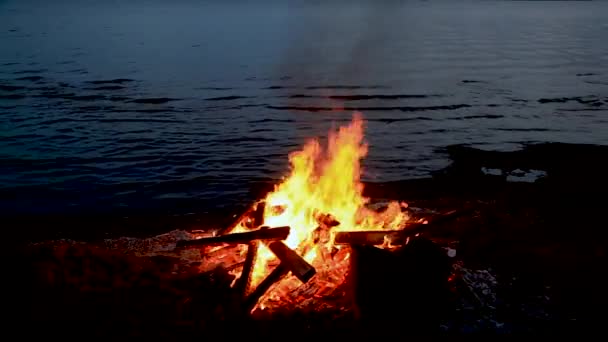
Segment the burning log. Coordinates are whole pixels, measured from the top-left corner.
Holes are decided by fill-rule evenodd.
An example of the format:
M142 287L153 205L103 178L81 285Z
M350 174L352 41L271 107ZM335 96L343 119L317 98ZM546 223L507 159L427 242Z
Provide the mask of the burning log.
M257 242L249 242L248 248L246 257L241 274L241 276L238 281L236 285L237 290L244 296L249 286L251 274L255 262L258 246Z
M272 287L272 285L279 281L285 277L289 271L289 269L286 264L281 263L260 283L246 299L244 304L244 308L246 312L251 312L257 303L260 298Z
M283 240L287 238L290 231L290 227L286 226L284 227L279 227L270 229L268 228L263 228L252 231L237 233L223 235L192 240L187 240L177 241L176 248L192 246L204 246L223 243L240 244L246 244L256 240Z
M380 230L378 231L354 231L340 232L336 233L335 239L334 241L336 245L382 245L386 240L393 241L397 240L404 232L400 230Z
M285 264L288 265L289 269L298 279L304 283L308 282L316 273L315 268L307 262L298 254L283 243L284 242L276 241L269 244L269 247L274 254L281 260L281 264Z
M265 207L265 201L259 201L249 208L239 216L237 218L231 225L223 227L218 231L218 235L223 235L233 229L237 224L242 223L246 228L253 229L259 227L263 224L263 218Z
M271 250L281 262L256 288L247 298L245 301L245 309L248 313L254 308L258 301L272 286L274 284L279 281L290 272L304 283L308 282L316 273L315 268L306 261L298 254L283 243L284 242L276 241L268 245Z
M387 240L395 244L401 244L409 238L414 236L433 227L460 216L471 211L471 209L465 210L453 210L437 217L427 223L421 222L415 223L408 225L402 230L380 230L358 231L351 231L337 232L334 240L336 245L343 245L347 244L352 245L382 245Z

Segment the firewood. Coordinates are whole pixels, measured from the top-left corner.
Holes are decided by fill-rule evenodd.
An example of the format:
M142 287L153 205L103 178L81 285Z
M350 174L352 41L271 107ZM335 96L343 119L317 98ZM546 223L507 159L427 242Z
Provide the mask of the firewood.
M316 273L315 268L307 262L298 254L280 241L273 241L268 246L275 255L281 260L281 264L286 266L298 279L304 283L308 282Z
M258 301L271 287L275 283L279 281L290 272L304 283L308 282L316 273L315 268L307 262L298 254L283 243L284 242L276 241L269 244L268 246L281 262L252 292L245 300L245 309L248 313L254 308Z
M237 218L231 225L222 228L218 230L218 235L223 235L228 233L235 227L240 223L244 226L251 229L257 228L263 224L263 218L265 205L265 201L260 201L255 203L240 215Z
M239 292L244 296L245 296L247 290L250 284L251 272L255 263L258 246L257 241L249 243L246 257L241 274L241 276L238 280L236 287Z
M240 244L246 244L256 240L282 240L286 239L290 231L290 227L286 226L285 227L269 228L263 228L252 231L237 233L223 235L192 240L186 240L178 241L175 248L191 246L204 246L223 243Z
M404 233L402 231L394 230L377 230L373 231L355 231L337 232L335 238L334 243L337 245L382 245L387 238L391 241L399 237L399 235Z
M403 244L408 238L427 231L433 227L455 218L471 211L473 209L465 209L463 210L453 210L438 216L426 223L422 222L418 222L407 225L401 230L380 230L358 231L345 231L336 233L334 241L336 245L343 245L347 244L354 245L382 245L387 239L396 245Z
M281 263L252 291L246 299L244 303L244 308L246 312L251 312L257 303L260 298L272 287L272 285L284 278L288 274L289 270L286 265Z

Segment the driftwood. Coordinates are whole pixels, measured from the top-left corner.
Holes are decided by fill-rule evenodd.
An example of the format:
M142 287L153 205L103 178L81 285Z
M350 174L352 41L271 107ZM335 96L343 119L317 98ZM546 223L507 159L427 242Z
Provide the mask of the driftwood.
M290 227L286 226L285 227L269 228L263 228L252 231L222 235L192 240L186 240L178 241L175 248L191 246L204 246L223 243L242 244L247 244L256 240L282 240L286 239L290 231Z
M422 222L410 224L401 230L379 230L357 231L351 231L337 232L334 241L336 245L381 245L387 240L394 244L403 244L407 239L438 225L463 215L463 214L471 212L471 209L465 209L463 210L453 210L438 216L426 223Z

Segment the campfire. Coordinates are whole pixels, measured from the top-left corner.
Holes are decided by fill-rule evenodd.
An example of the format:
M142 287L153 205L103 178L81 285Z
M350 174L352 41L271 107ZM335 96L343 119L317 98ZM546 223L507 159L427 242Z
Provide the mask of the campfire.
M178 248L193 247L205 248L205 256L210 264L218 264L231 258L234 262L231 272L237 277L232 286L242 291L246 312L252 312L295 301L302 302L314 298L329 296L343 284L349 272L349 267L353 250L351 246L372 245L378 248L389 249L407 244L410 237L417 235L429 224L426 220L414 220L409 216L407 203L395 201L386 202L378 209L370 199L362 195L364 186L361 180L361 160L367 155L368 147L364 140L364 121L360 113L355 113L350 124L330 132L325 146L317 139L309 140L302 149L289 155L291 173L263 199L255 203L229 227L212 235L200 236L196 239L179 241Z

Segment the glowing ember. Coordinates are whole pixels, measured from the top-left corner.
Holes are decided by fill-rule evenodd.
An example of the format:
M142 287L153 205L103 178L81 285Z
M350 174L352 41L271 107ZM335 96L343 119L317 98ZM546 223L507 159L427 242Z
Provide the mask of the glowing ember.
M405 203L392 202L383 211L376 211L366 207L370 199L363 196L363 185L360 180L361 173L360 160L365 157L368 151L367 145L363 140L364 122L360 113L355 113L350 124L329 133L327 146L325 147L316 139L309 140L302 149L289 155L291 174L265 198L263 225L270 227L291 226L291 231L285 243L317 268L317 281L323 281L324 287L340 285L348 267L348 251L344 250L340 251L337 246L333 246L333 234L338 231L393 229L402 229L408 218L402 209L406 207ZM264 244L260 244L252 276L251 284L252 288L268 275L277 261L273 253ZM282 294L302 284L291 277L280 282L260 300L262 308L265 301L281 298ZM235 232L249 230L239 221L231 230Z

